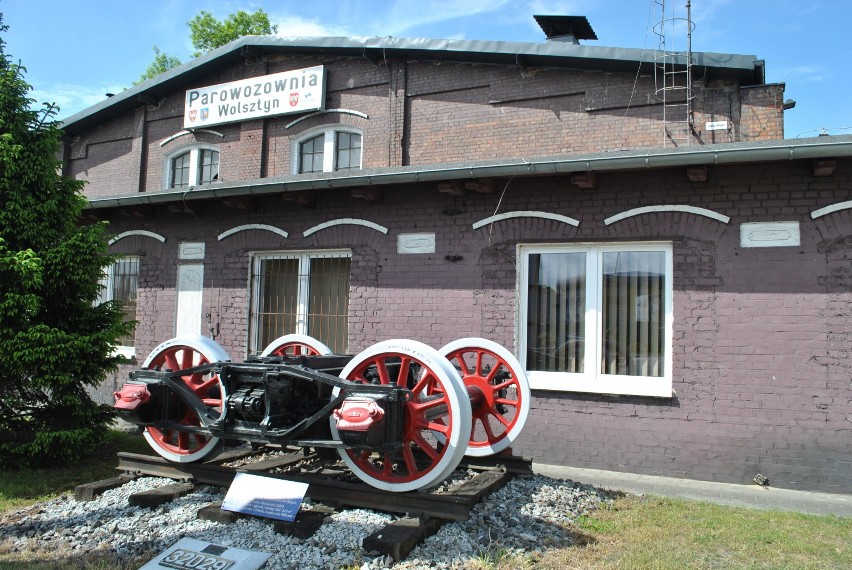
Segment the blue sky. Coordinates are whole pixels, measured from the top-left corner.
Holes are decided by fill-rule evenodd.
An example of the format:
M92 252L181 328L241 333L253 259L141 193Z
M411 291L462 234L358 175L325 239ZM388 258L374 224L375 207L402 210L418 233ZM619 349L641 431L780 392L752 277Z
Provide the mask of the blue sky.
M532 14L586 15L600 40L584 42L590 45L654 49L658 43L650 28L659 18L659 9L654 0L314 0L305 2L209 0L203 3L182 0L146 0L142 2L111 0L0 0L0 9L10 30L4 34L7 54L24 63L34 100L57 102L61 108L60 117L66 117L132 85L153 59L153 46L186 62L192 50L186 23L203 8L222 18L236 11L263 8L279 27L279 35L389 36L541 42L545 39ZM786 114L786 137L814 136L824 129L831 134L852 134L852 2L820 0L692 0L693 50L754 55L766 61L768 82L786 82L785 98L797 100L797 106ZM686 0L665 0L667 14L684 15ZM686 48L685 34L671 34L669 46Z

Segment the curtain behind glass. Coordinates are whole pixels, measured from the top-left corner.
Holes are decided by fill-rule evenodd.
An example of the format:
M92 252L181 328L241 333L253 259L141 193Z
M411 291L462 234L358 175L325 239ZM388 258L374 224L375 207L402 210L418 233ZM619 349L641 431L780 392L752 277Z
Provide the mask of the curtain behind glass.
M582 252L552 253L530 254L528 258L527 356L526 368L537 371L584 372L586 292L586 254Z
M603 302L602 313L603 337L601 372L605 374L621 374L657 377L663 376L665 309L665 252L628 251L624 252L604 252L603 257L602 294Z

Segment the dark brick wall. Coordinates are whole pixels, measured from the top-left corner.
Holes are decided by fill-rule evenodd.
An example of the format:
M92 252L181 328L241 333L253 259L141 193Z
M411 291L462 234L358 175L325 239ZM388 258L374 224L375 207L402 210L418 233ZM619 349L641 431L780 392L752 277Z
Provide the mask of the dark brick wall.
M177 91L118 119L105 123L69 141L67 174L88 181L87 196L98 198L165 190L166 157L183 148L203 142L220 146L220 180L227 182L291 174L292 142L314 128L341 125L354 127L363 131L363 167L382 167L470 160L528 157L673 145L663 131L662 108L654 96L654 78L625 73L596 73L551 69L522 69L514 67L413 61L371 62L365 59L302 57L289 56L230 67L186 87L198 87L323 64L327 71L326 108L363 112L368 118L338 113L321 114L289 127L296 114L210 128L224 137L201 132L185 134L163 144L166 139L182 131L185 90ZM709 80L706 86L696 82L694 105L697 143L782 139L783 135L783 84L747 88ZM708 120L729 122L729 130L703 133L703 124Z
M382 203L366 203L338 190L319 193L314 209L299 208L276 197L264 197L251 212L209 203L190 215L159 208L145 221L114 215L111 230L146 229L167 236L164 244L143 236L119 240L112 248L116 253L141 254L139 327L136 340L139 359L174 332L177 247L182 240L206 242L204 309L220 331L217 340L239 361L247 351L249 255L251 251L352 249L349 350L356 353L377 341L395 337L413 338L437 347L463 336L484 336L512 348L516 337L516 244L664 240L674 243L674 398L655 398L535 391L529 423L514 449L539 461L583 467L741 483L761 472L777 487L851 493L852 389L850 382L852 215L846 210L813 221L809 215L814 209L851 198L852 160L842 159L832 177L814 178L810 161L711 167L709 183L688 183L683 169L599 174L597 190L579 190L562 177L522 178L498 181L496 194L452 197L426 184L385 189ZM747 221L799 221L801 247L745 249L739 246L739 225ZM630 208L658 204L687 204L708 208L732 217L728 225L688 213L645 214L606 226L603 219ZM471 224L496 212L536 210L577 217L579 228L540 219L512 219L473 231ZM436 254L400 255L395 251L398 233L435 232ZM389 227L387 235L359 226L336 226L304 238L301 232L319 223L345 217L363 218ZM247 222L269 224L289 231L287 239L268 232L245 231L218 242L218 233ZM101 387L106 397L122 379L125 370ZM455 263L444 256L462 256Z

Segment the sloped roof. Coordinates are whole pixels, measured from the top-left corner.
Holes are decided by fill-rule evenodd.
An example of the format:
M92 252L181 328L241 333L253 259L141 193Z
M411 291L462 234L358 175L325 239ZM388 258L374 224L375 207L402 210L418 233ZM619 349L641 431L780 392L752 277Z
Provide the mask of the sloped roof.
M419 39L388 37L298 37L246 36L113 96L64 120L62 126L68 136L72 136L86 129L130 111L141 105L184 89L222 68L236 64L246 58L268 55L296 54L358 57L376 61L398 59L505 65L516 65L526 68L553 68L636 73L639 67L646 73L652 73L654 50L577 45L563 42L546 42L540 43L439 39ZM693 52L693 75L737 80L742 85L764 84L763 62L752 55L723 54L707 52ZM686 65L686 54L673 58L676 65Z

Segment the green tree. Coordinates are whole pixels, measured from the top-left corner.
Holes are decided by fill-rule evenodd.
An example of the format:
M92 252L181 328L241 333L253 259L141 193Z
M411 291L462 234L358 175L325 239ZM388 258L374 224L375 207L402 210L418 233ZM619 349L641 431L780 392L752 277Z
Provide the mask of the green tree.
M150 64L146 70L134 84L140 83L157 76L169 70L182 64L181 60L176 57L160 51L155 45L153 48L155 55L154 61Z
M216 19L210 12L202 11L187 23L190 30L190 38L193 46L196 50L191 57L199 57L205 53L241 37L249 35L274 35L277 31L277 26L270 23L268 15L261 8L252 14L241 10L230 15L223 21ZM157 76L166 71L178 66L182 63L180 59L160 51L155 45L154 49L155 57L153 61L135 84L139 83Z
M107 255L106 224L80 225L80 216L87 202L81 193L83 183L60 175L61 131L54 117L58 109L49 104L36 111L28 95L31 88L24 80L25 69L5 54L5 43L0 36L0 464L71 460L98 445L113 414L109 406L95 404L86 388L98 385L119 360L111 355L117 337L132 330L132 323L123 323L120 307L115 303L96 304L99 294L98 280L112 259ZM7 31L0 13L0 34Z
M224 21L219 21L206 11L202 11L188 23L191 41L196 50L192 57L198 57L205 53L241 37L251 35L274 35L277 31L277 26L270 23L269 17L261 8L252 14L241 10L228 16Z

